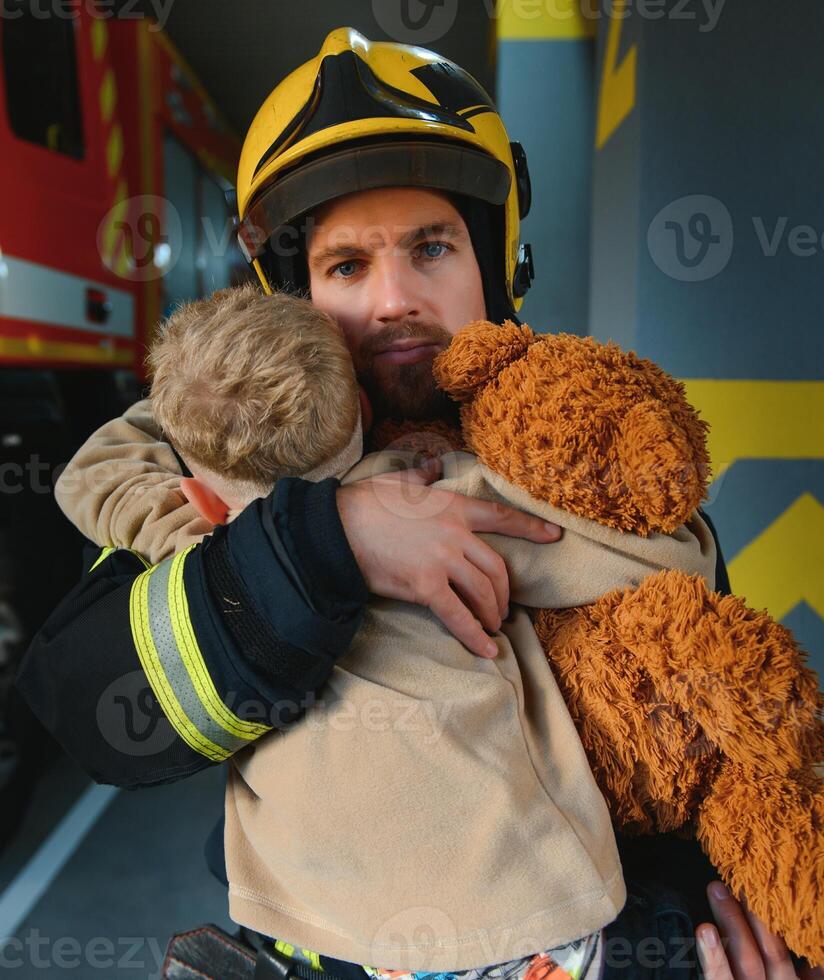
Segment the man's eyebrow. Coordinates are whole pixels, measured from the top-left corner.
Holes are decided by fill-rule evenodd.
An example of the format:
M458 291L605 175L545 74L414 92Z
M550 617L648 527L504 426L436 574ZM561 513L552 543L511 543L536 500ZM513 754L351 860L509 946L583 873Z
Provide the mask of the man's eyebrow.
M438 222L432 224L419 226L403 236L398 243L399 247L405 248L410 246L420 239L425 238L445 237L458 238L465 236L464 230L458 225L452 222Z
M457 239L466 238L466 232L462 227L453 222L439 222L431 224L419 226L404 234L395 247L407 248L422 239L429 239L443 237ZM334 259L344 260L354 258L361 254L365 249L356 245L343 244L336 246L330 246L320 250L311 257L310 264L314 267L319 267Z
M321 250L311 257L310 264L314 267L322 266L333 259L344 259L356 257L362 250L356 246L344 245L339 246L327 247Z

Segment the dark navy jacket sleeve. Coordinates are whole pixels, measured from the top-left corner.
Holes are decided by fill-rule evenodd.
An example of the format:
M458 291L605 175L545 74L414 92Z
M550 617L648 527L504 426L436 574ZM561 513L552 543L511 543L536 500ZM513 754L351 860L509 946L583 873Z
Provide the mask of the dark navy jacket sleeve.
M350 643L360 623L368 592L340 523L335 497L338 481L331 479L315 484L298 479L282 479L269 497L253 502L231 525L220 527L202 543L154 566L127 549L104 549L87 562L88 571L37 633L18 670L17 686L43 724L94 780L130 788L175 780L225 760L250 743L299 719Z
M702 510L701 515L708 527L712 535L716 545L715 589L723 595L731 595L731 587L727 567L723 556L717 531L710 517Z

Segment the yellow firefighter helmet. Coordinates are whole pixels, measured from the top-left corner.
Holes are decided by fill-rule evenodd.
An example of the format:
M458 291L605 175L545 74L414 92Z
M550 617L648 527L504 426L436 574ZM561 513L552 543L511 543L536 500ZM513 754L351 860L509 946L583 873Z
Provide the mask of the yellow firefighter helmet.
M512 143L486 90L465 70L430 50L397 43L370 41L352 28L340 28L330 32L317 56L288 75L266 99L249 128L241 154L237 184L240 245L266 290L306 286L305 259L294 238L294 223L323 203L351 192L391 186L419 186L446 192L469 205L463 209L486 285L488 314L506 316L518 310L533 277L530 247L519 244L519 224L530 208L530 186L525 154L519 143ZM291 247L277 237L286 229L292 230Z

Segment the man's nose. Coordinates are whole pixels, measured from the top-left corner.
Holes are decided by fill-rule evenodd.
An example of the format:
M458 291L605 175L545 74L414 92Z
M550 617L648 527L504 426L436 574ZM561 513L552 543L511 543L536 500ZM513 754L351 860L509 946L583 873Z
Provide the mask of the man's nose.
M397 256L386 256L379 264L372 277L373 295L373 315L376 320L384 324L403 320L420 318L422 306L422 299L416 286L414 272Z

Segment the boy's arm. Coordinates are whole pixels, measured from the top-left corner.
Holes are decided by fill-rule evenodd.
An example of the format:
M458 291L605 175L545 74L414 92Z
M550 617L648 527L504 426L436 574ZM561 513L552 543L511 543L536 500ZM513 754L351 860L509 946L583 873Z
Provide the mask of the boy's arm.
M180 490L180 479L183 474L179 461L152 415L150 399L144 399L131 407L124 415L105 424L91 435L66 466L55 486L56 499L63 512L85 537L100 545L135 549L155 564L199 540L213 529L186 500Z
M69 753L96 781L127 787L150 785L181 778L225 759L270 730L284 727L300 716L329 675L337 658L346 650L360 622L367 591L341 525L336 506L337 479L314 484L298 479L282 479L269 497L255 501L231 524L218 528L203 543L152 567L128 550L105 551L36 635L18 671L17 686L36 714Z

